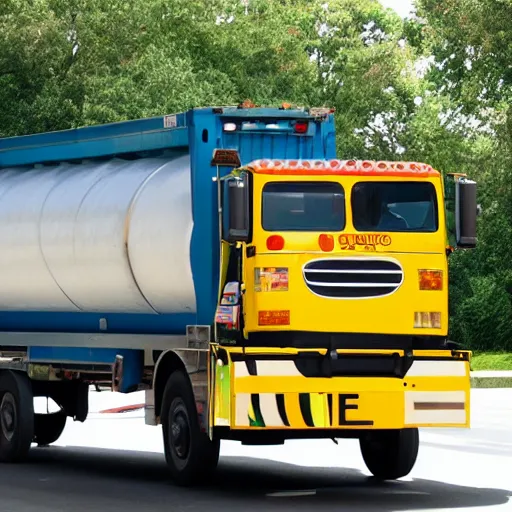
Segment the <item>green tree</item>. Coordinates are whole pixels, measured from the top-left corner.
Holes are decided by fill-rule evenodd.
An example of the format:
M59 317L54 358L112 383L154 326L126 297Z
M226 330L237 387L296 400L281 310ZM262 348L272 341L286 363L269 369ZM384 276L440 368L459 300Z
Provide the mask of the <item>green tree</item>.
M510 299L512 267L509 241L512 234L512 191L510 170L512 162L512 129L510 103L512 88L510 61L512 57L512 34L508 26L512 8L511 0L450 0L443 2L431 0L418 0L418 17L405 23L409 43L430 60L430 67L424 81L431 98L425 106L439 110L438 116L444 119L442 127L437 123L433 115L420 116L409 124L411 138L409 147L415 148L414 155L425 155L429 161L444 171L465 172L478 181L478 195L484 211L478 223L478 248L474 251L457 253L451 257L450 309L452 314L451 336L474 349L497 349L510 348L510 337L512 322ZM420 134L415 127L423 126Z
M70 0L4 0L0 5L0 136L19 135L164 114L212 104L236 104L248 98L261 105L279 105L283 102L307 106L336 107L337 147L339 158L405 159L428 162L442 172L465 172L479 181L479 195L484 211L479 221L479 247L473 252L459 252L451 257L450 301L452 337L468 346L481 347L491 342L486 332L492 332L493 346L508 346L511 320L507 303L512 281L512 263L508 241L512 233L512 182L509 178L512 161L512 125L509 105L512 85L511 62L510 0L450 0L445 2L419 0L419 18L404 21L391 11L383 9L377 0L250 0ZM467 320L473 315L480 320L478 334L472 333ZM420 72L421 65L430 64L428 72ZM494 318L496 329L489 329Z
M258 104L278 105L285 101L301 105L336 106L340 157L391 157L396 149L396 133L403 130L404 116L414 109L413 98L417 84L411 85L411 77L400 72L410 57L410 49L398 44L403 27L399 17L382 9L378 0L333 0L327 7L321 0L249 0L245 3L222 0L129 0L37 0L32 6L20 0L10 0L0 13L0 59L3 81L0 90L0 102L11 107L0 119L0 135L23 134L167 113L207 104L235 104L248 97ZM385 119L386 127L379 126L379 120Z

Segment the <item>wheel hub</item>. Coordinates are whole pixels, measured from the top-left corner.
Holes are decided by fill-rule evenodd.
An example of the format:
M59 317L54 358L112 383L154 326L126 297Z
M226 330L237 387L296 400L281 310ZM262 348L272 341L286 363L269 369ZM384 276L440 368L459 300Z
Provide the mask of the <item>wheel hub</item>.
M180 403L174 407L170 420L170 429L171 445L174 452L178 458L183 460L188 457L190 446L190 426L186 409L182 403Z
M14 397L11 393L6 392L3 396L0 405L0 424L2 432L5 438L9 441L11 440L14 434L16 427L16 409Z

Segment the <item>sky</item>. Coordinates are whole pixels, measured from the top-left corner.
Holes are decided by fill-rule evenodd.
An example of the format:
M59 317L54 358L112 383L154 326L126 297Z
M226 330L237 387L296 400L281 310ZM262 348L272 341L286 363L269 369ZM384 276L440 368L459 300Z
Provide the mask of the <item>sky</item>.
M400 16L404 17L409 14L413 7L412 0L380 0L383 5L390 8L394 9Z

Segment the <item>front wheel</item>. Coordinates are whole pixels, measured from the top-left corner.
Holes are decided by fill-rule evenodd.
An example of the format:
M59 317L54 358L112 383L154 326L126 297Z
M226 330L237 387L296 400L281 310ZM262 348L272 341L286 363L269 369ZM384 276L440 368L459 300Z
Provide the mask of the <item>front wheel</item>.
M210 440L206 433L201 432L199 425L198 416L193 392L187 375L181 371L176 371L171 374L165 387L162 404L162 419L165 455L172 479L179 485L184 486L199 485L207 482L213 475L218 463L220 443L218 439Z
M419 447L419 433L417 428L406 428L408 429L373 431L370 431L360 439L360 446L363 459L369 471L376 477L383 480L395 480L408 475L413 468L417 458Z
M34 430L34 418L33 395L29 379L25 374L8 370L0 371L0 462L8 463L19 462L27 457L32 442Z

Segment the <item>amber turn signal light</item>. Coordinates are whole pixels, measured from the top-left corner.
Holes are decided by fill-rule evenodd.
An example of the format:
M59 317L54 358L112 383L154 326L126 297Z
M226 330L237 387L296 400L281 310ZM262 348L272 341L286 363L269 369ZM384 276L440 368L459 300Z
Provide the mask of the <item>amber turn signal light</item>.
M331 235L325 234L321 234L318 239L318 243L321 250L325 252L331 252L334 248L334 237Z
M425 270L423 269L418 271L419 281L419 289L422 290L441 291L443 288L443 270Z

